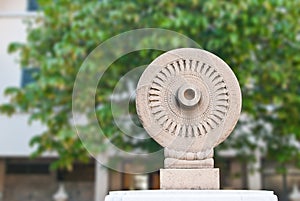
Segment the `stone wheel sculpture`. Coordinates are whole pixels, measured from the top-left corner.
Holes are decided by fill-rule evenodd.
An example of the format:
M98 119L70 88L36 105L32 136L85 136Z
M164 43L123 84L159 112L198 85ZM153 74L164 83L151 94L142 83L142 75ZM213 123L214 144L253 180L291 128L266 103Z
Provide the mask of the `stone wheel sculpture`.
M238 82L234 74L230 68L225 62L215 55L204 50L191 48L183 48L169 51L156 58L146 69L140 78L137 89L137 112L142 123L145 129L153 139L157 141L161 146L165 147L165 157L186 160L201 160L212 157L213 153L213 148L226 139L232 131L238 121L241 109L241 94Z

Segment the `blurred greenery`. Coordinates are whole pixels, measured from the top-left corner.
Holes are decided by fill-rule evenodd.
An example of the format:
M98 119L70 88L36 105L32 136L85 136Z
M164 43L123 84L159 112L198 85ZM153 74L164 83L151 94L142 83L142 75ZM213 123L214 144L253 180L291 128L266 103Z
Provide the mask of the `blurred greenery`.
M40 0L39 5L41 14L33 20L27 21L28 35L26 43L12 43L9 48L9 52L20 52L20 65L26 68L35 67L41 70L33 76L36 82L29 84L23 88L8 88L5 94L11 97L10 104L2 105L0 111L9 115L18 112L25 112L30 114L30 121L39 121L47 127L46 131L32 139L31 144L36 145L37 149L33 155L37 156L47 151L56 151L60 157L51 167L56 168L66 168L71 170L73 161L88 161L88 154L75 132L71 122L72 114L72 92L74 80L80 66L87 55L100 43L113 36L128 30L149 27L169 29L184 34L199 43L203 48L216 54L229 64L239 79L243 95L243 113L247 115L254 125L248 133L243 131L243 120L239 125L242 134L232 135L223 147L235 147L244 158L251 157L256 148L262 149L267 159L278 161L278 168L292 162L300 167L300 153L296 144L300 138L300 125L299 121L300 97L300 15L299 11L300 1L273 0L269 1L255 0L232 1L202 0L173 1L165 0L108 1L60 0L56 1L48 0ZM119 137L115 138L115 143L126 150L139 145L149 150L159 146L152 142L137 144L122 141L122 134L114 125L107 102L108 97L119 78L133 67L142 64L149 62L162 52L150 51L140 52L119 61L118 68L114 68L107 72L110 78L101 89L101 95L97 96L95 101L103 107L95 107L100 123L104 125L105 135L112 136L118 133ZM273 129L269 132L265 125L271 125ZM264 142L263 146L257 146L260 141Z

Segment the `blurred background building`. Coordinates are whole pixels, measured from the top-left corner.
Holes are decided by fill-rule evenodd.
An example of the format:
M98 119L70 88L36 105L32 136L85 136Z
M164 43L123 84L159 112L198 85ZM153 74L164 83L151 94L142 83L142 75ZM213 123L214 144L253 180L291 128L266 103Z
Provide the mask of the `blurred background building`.
M31 159L30 155L34 148L29 146L29 142L32 137L43 130L43 126L39 125L38 123L28 124L28 116L25 114L18 114L11 117L0 115L0 200L9 201L51 200L58 188L60 182L65 183L65 189L71 201L79 201L102 200L108 190L159 189L159 173L155 172L150 174L142 175L134 175L126 174L104 169L92 159L89 164L74 164L74 170L71 172L57 171L49 171L50 164L57 157L55 153L49 153L39 158ZM37 6L36 2L31 0L0 0L0 7L0 103L4 103L8 101L3 94L5 88L9 86L22 86L31 81L30 78L30 71L20 68L16 61L18 55L8 55L7 48L10 43L16 41L25 42L26 38L26 27L23 22L27 18L34 18L36 15L35 10ZM234 150L229 150L220 154L224 159L221 161L216 161L216 167L220 167L221 171L221 187L224 189L263 189L274 190L276 194L280 197L285 193L290 193L293 185L299 184L300 180L300 171L294 167L290 167L287 174L283 176L277 174L271 162L267 161L257 152L257 162L251 165L239 163ZM130 168L130 160L122 165L125 170ZM283 192L284 187L288 188L288 192Z

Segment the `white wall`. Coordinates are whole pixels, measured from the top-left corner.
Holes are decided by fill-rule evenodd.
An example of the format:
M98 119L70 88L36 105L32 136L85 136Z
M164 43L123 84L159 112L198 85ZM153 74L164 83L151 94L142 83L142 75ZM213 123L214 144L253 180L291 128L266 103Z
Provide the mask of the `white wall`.
M0 12L22 12L26 11L27 5L27 0L0 0Z
M26 0L0 0L0 104L8 101L9 99L2 94L7 86L20 86L21 80L21 72L20 67L17 62L17 55L9 55L7 52L8 44L15 41L22 42L26 40L26 28L23 22L25 17L33 17L32 13L26 12L27 2ZM29 126L27 122L28 115L17 114L11 117L0 115L0 157L11 156L28 156L32 151L28 144L32 136L41 132L43 128L40 124L36 123Z

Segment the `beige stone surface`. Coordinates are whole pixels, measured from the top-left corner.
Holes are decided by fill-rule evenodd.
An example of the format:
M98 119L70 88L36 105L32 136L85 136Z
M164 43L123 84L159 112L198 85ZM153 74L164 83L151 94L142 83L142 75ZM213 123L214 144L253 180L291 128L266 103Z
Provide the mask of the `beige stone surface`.
M212 190L216 190L220 188L219 169L217 168L210 168L208 169L161 169L160 172L160 185L161 189L197 189L202 190L207 189Z

